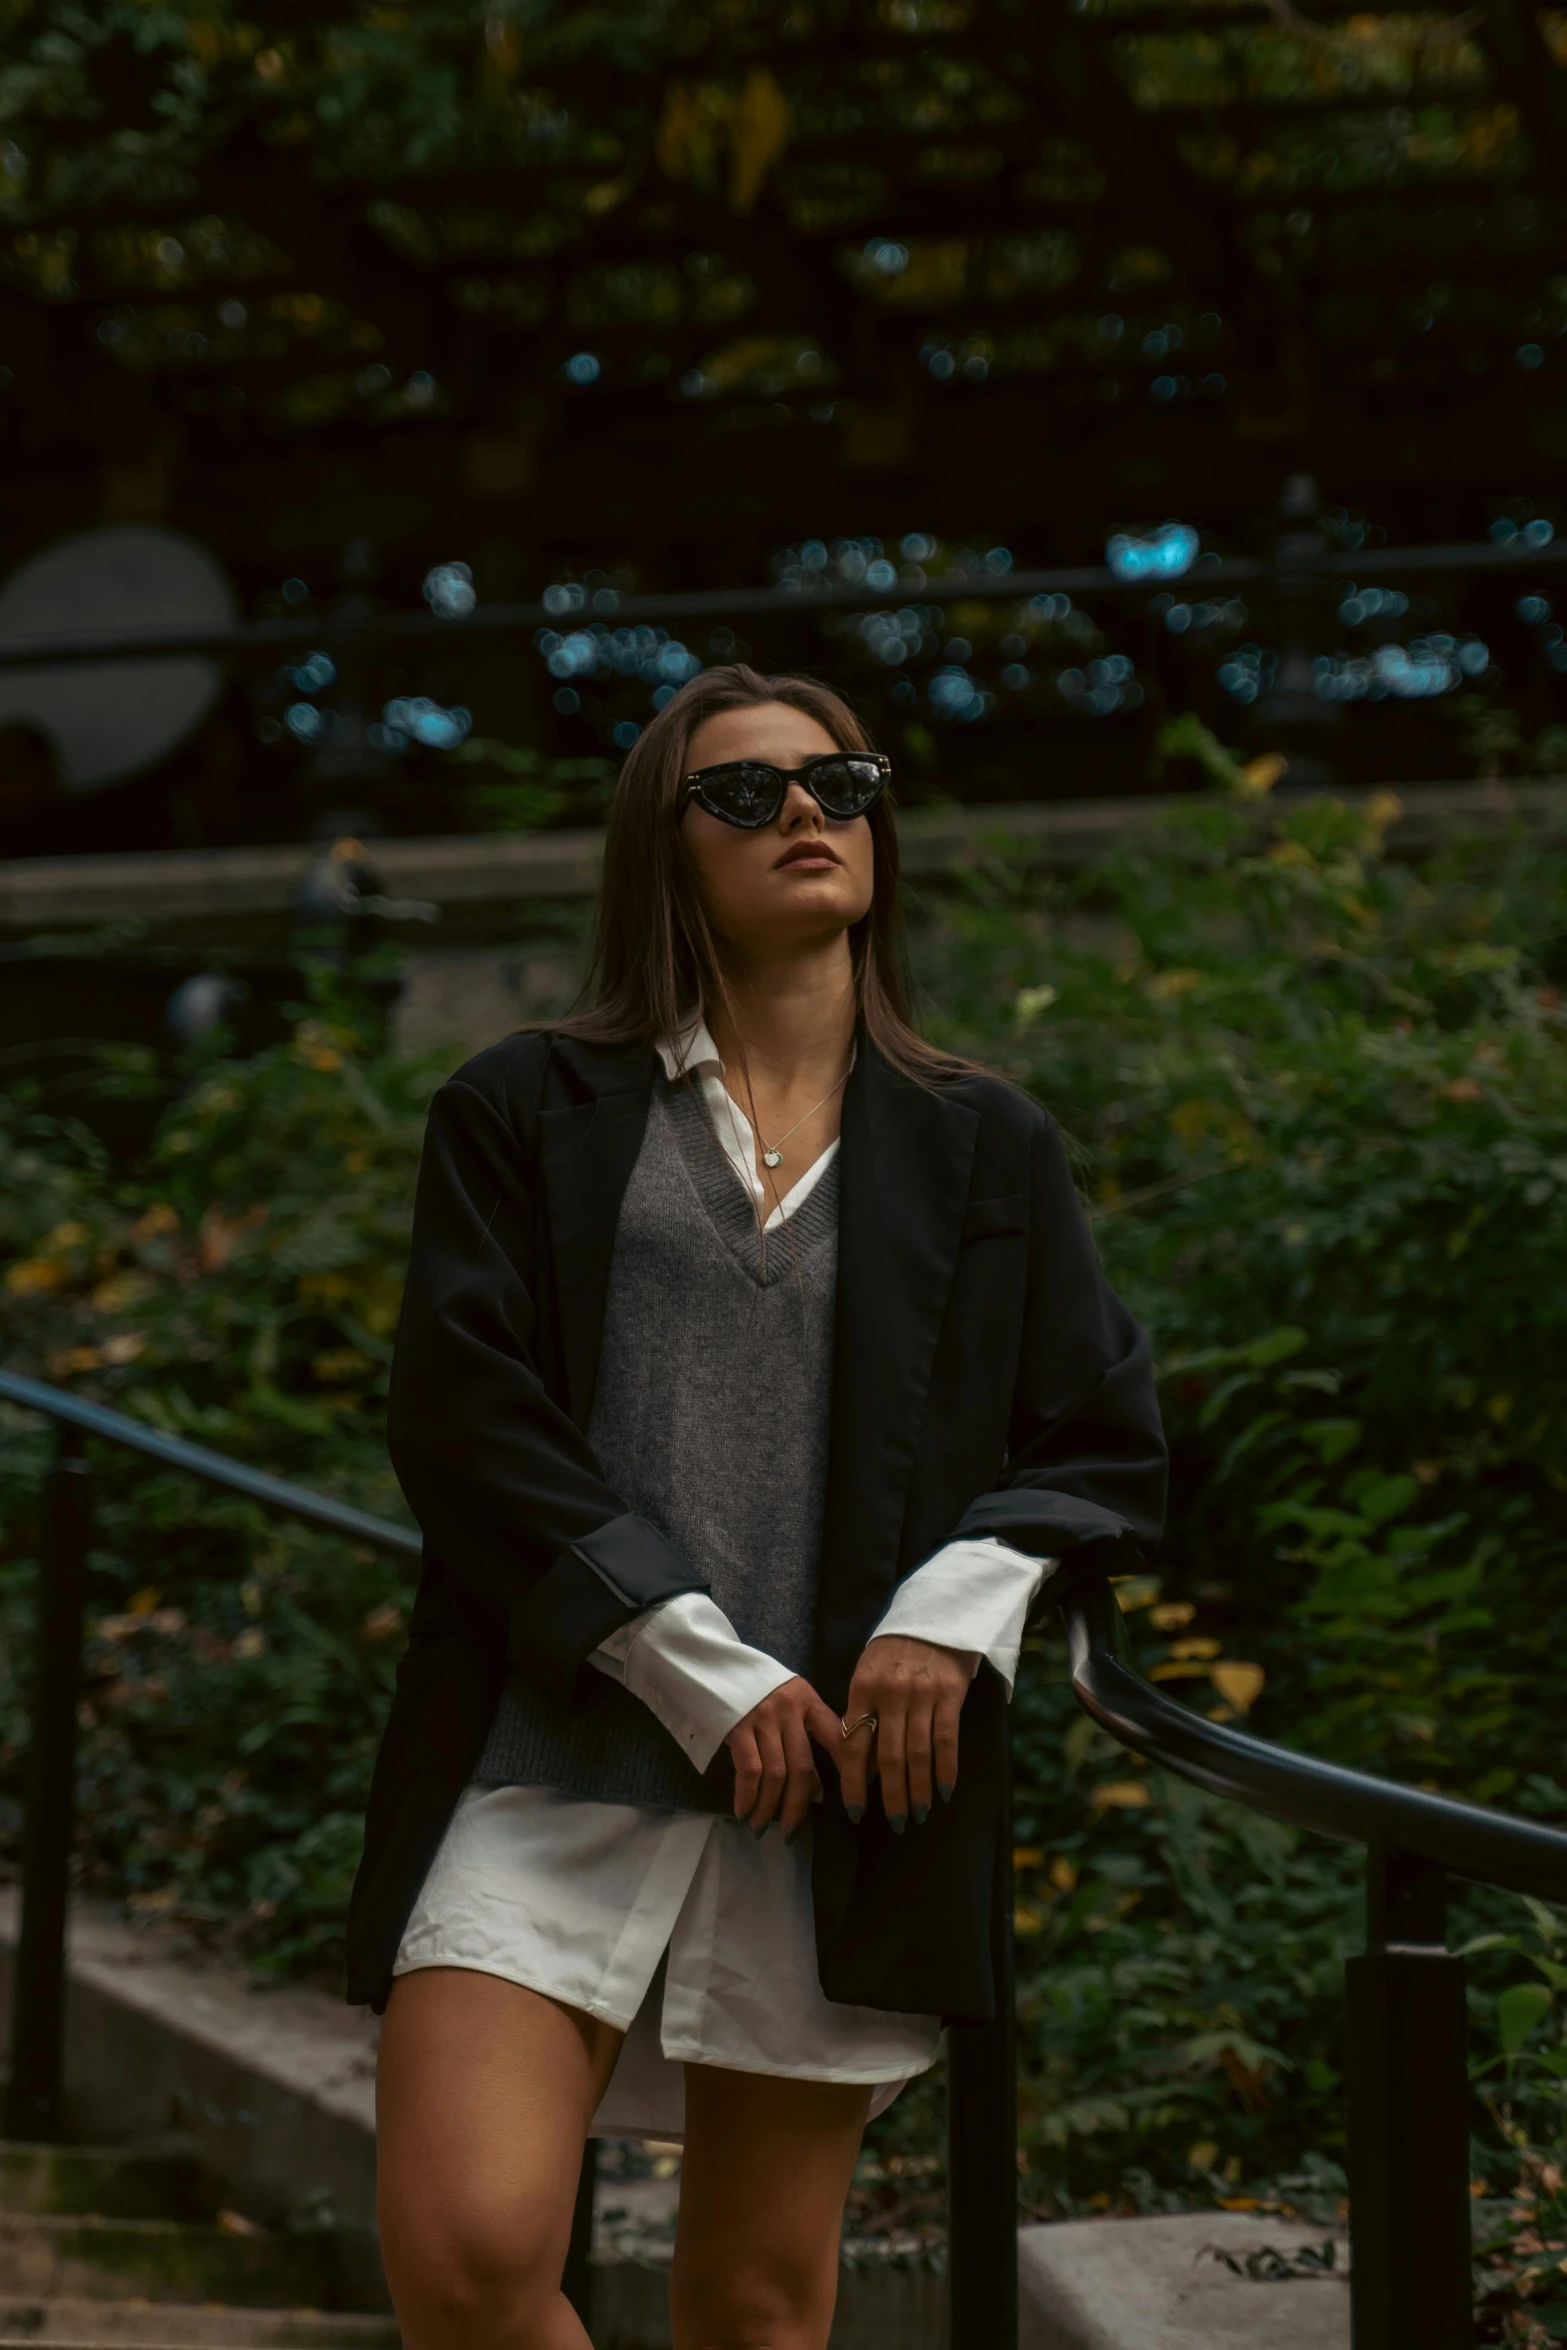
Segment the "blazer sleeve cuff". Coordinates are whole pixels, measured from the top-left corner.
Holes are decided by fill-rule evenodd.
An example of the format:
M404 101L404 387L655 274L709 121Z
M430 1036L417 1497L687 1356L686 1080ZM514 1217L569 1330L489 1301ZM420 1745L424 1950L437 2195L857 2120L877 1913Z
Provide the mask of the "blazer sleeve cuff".
M642 1610L683 1593L707 1591L706 1584L657 1526L635 1513L624 1513L564 1548L513 1608L508 1629L507 1661L530 1681L565 1704L571 1701L581 1667L601 1643Z
M1046 1489L1019 1487L978 1496L953 1531L953 1540L989 1536L1032 1556L1059 1560L1058 1572L1045 1585L1045 1595L1054 1602L1066 1596L1070 1588L1093 1574L1129 1574L1142 1570L1147 1559L1137 1534L1125 1518L1105 1506L1071 1494Z

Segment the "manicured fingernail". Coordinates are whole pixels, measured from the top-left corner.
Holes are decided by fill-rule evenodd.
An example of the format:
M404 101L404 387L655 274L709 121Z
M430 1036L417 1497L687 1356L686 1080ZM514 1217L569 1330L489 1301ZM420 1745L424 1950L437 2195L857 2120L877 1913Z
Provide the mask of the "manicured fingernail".
M901 1812L888 1813L888 1823L893 1833L901 1836L905 1831L907 1822L906 1815Z
M770 1823L765 1822L758 1826L754 1826L752 1831L756 1840L760 1841L767 1831L767 1828Z
M922 1802L916 1802L912 1808L915 1822L922 1825L926 1821L929 1811L929 1805Z
M845 1805L848 1818L852 1824L859 1824L863 1817L864 1808L863 1804L851 1802Z
M948 1782L938 1782L938 1792L940 1799L943 1803L949 1803L954 1792L954 1783Z
M813 1784L811 1798L812 1804L821 1804L824 1800L824 1791L819 1781Z
M798 1825L784 1833L783 1842L786 1847L792 1847L797 1840L801 1829Z

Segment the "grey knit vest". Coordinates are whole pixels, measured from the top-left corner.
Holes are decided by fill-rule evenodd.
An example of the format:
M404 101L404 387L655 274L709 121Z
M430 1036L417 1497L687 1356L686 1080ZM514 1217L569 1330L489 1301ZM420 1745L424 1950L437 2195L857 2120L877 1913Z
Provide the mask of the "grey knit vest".
M611 1488L670 1537L702 1575L742 1639L801 1672L810 1669L827 1455L836 1265L838 1183L836 1162L785 1225L765 1234L692 1086L660 1080L617 1224L589 1439ZM734 1782L726 1749L702 1775L642 1701L589 1665L573 1706L560 1705L515 1674L508 1678L475 1777L485 1783L543 1785L596 1800L720 1811L730 1806Z

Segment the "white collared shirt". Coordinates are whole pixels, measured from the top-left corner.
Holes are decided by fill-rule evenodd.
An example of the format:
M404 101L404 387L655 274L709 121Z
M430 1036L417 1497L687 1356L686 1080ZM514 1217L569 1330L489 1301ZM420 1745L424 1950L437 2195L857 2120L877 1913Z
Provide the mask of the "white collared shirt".
M705 1770L731 1731L766 1696L794 1676L791 1669L741 1640L723 1611L705 1594L686 1594L645 1609L594 1650L590 1662L642 1700L682 1746L698 1770ZM951 1542L900 1583L873 1636L902 1635L956 1650L969 1659L971 1674L988 1658L1011 1694L1028 1610L1055 1561L1038 1560L989 1537ZM720 1143L761 1216L767 1195L756 1167L754 1128L725 1086L721 1056L704 1022L698 1020L657 1048L667 1078L687 1074L695 1081ZM773 1230L802 1204L830 1166L840 1146L835 1138L766 1217L762 1229Z

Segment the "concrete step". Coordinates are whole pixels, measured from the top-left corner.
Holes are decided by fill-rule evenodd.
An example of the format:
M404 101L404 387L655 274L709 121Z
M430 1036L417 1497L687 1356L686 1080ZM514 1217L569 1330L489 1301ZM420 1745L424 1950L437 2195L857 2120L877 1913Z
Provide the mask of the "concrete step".
M245 2307L380 2312L389 2307L374 2233L366 2228L272 2233L242 2221L230 2225L50 2214L2 2214L0 2218L0 2299L225 2303Z
M400 2333L389 2317L328 2313L312 2309L229 2308L134 2301L107 2304L76 2298L46 2301L0 2297L0 2344L38 2344L41 2350L400 2350Z
M1149 2218L1072 2221L1025 2227L1019 2237L1021 2303L1020 2350L1252 2350L1350 2350L1349 2247L1340 2229L1258 2212L1208 2211Z
M213 2217L214 2205L193 2147L176 2144L148 2147L81 2147L0 2141L0 2214L74 2214L123 2219L207 2220Z

